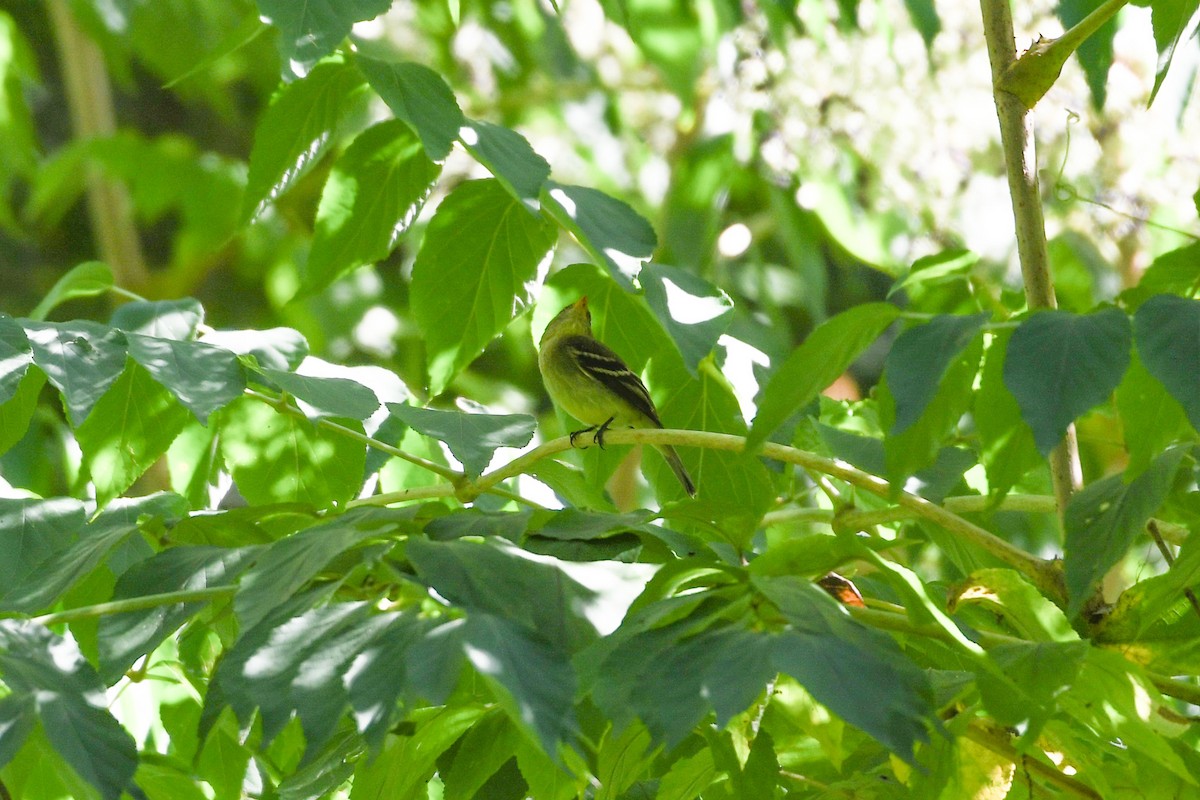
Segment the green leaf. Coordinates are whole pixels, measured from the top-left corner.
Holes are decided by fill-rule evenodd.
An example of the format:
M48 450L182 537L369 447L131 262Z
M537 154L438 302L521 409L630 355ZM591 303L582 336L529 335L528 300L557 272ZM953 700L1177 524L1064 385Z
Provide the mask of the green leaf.
M177 404L173 396L144 369L136 364L130 364L122 375L96 403L95 410L76 430L76 438L83 455L82 466L90 476L95 489L97 505L102 507L126 490L161 456L189 419L188 411Z
M139 765L135 779L137 785L149 800L207 800L208 796L202 790L190 771L181 766L144 762Z
M8 764L18 752L37 723L36 707L32 697L9 695L0 699L0 769Z
M486 712L481 706L457 704L440 710L432 717L422 722L411 736L393 737L375 760L361 759L354 781L354 798L374 798L394 800L422 800L428 796L426 785L437 768L437 760Z
M947 600L948 612L953 613L967 607L979 607L988 618L990 623L1003 621L1003 631L1027 640L1042 641L1078 641L1079 637L1060 608L1048 600L1018 572L1004 568L987 568L974 571L968 579L956 585Z
M1193 287L1200 278L1200 242L1196 242L1158 256L1145 271L1136 286L1123 292L1120 297L1125 307L1136 308L1143 302L1156 294L1167 293L1190 295Z
M1171 295L1157 295L1146 301L1135 314L1134 324L1138 355L1148 371L1163 384L1172 397L1182 405L1193 428L1200 430L1200 371L1194 367L1200 363L1200 301Z
M886 358L884 370L888 387L895 402L895 419L890 432L894 436L900 435L918 421L937 393L940 383L952 363L974 338L976 334L989 317L986 313L971 316L939 315L926 323L907 329L897 337Z
M170 548L132 566L121 575L114 590L112 600L119 600L178 591L203 589L218 586L232 585L234 578L247 567L260 551L260 547L225 548L202 546L184 546ZM141 656L152 651L169 635L196 613L203 605L202 601L164 605L102 617L99 627L99 656L101 677L108 684L114 683Z
M39 370L29 368L35 357L22 327L10 317L0 313L0 453L5 452L24 437L37 405L37 398L46 382L46 375Z
M210 331L205 334L203 341L239 355L253 356L260 367L289 371L294 370L309 353L308 343L300 333L290 328L274 328L263 330L236 330Z
M936 726L933 694L926 674L904 656L890 636L856 623L830 597L811 584L795 578L753 578L754 584L785 616L793 627L779 635L772 649L772 667L793 677L834 713L872 736L905 761L913 763L916 743L929 741L929 729Z
M596 760L595 777L606 791L597 795L599 800L613 800L619 797L649 768L659 748L651 749L652 741L649 733L643 725L635 721L621 729L617 727L610 728L603 738Z
M1093 108L1099 110L1103 108L1106 99L1107 79L1113 60L1113 42L1117 29L1117 19L1113 16L1100 29L1082 42L1076 51L1076 55L1084 71L1092 99ZM1096 8L1096 0L1060 0L1055 9L1055 13L1062 22L1065 29L1069 29L1081 21Z
M260 371L283 391L302 401L302 407L309 419L336 417L364 421L379 409L379 400L371 389L355 381L343 378L309 375L263 367Z
M197 509L206 508L210 503L210 491L218 477L218 454L216 425L207 427L197 422L187 425L173 441L166 454L166 463L170 478L170 488L187 499L190 506ZM223 517L222 522L229 517Z
M234 603L234 609L243 630L248 631L266 617L271 611L313 579L333 558L371 538L381 538L403 529L414 513L414 508L399 510L367 507L353 510L275 542L258 557L254 566L242 576Z
M900 268L889 246L895 230L901 223L899 218L864 208L857 192L835 175L806 175L804 180L805 206L812 209L823 227L821 241L831 240L853 259L860 260L894 277Z
M1144 346L1139 343L1139 350L1133 353L1130 367L1116 392L1116 405L1120 416L1123 439L1130 458L1125 474L1131 478L1141 473L1159 453L1188 434L1188 419L1183 406L1147 370L1140 357L1140 348Z
M1064 559L1066 587L1070 598L1070 614L1077 614L1092 588L1108 570L1122 558L1134 540L1144 529L1145 523L1165 501L1186 448L1175 448L1162 454L1135 480L1126 484L1122 475L1114 475L1094 482L1072 496L1064 513Z
M734 784L743 797L773 797L779 784L781 768L773 739L769 731L760 728L755 736L745 763L740 772L734 775Z
M414 539L407 544L406 553L420 577L443 597L473 614L492 614L521 626L564 653L576 652L596 639L596 629L584 614L599 600L596 593L572 579L553 560L537 556L498 540L433 542Z
M993 335L987 349L973 410L973 416L982 446L981 462L986 469L990 496L994 498L1003 497L1030 470L1044 463L1035 443L1032 431L1022 418L1019 405L1004 383L1004 364L1012 330L1000 330Z
M288 691L296 660L303 659L316 644L317 636L305 637L300 629L306 625L297 621L308 613L354 613L362 604L328 604L329 599L336 587L331 583L287 596L278 605L262 610L262 618L253 626L242 626L237 640L216 666L204 699L198 729L199 740L206 740L226 708L231 710L243 735L253 721L256 710L261 710L261 724L265 743L270 743L288 724L294 705L290 700Z
M680 98L689 103L696 92L696 79L702 67L701 54L707 39L697 8L689 3L663 2L659 0L628 0L620 4L621 16L608 15L626 28L634 41L649 61L662 71L665 81Z
M498 698L512 720L529 731L548 755L555 757L561 744L573 744L579 732L573 706L577 680L567 654L527 628L501 616L482 613L468 614L463 631L465 652L468 660L479 674L503 690Z
M330 61L316 66L303 78L283 86L259 120L251 153L240 221L244 223L261 214L267 204L278 197L308 172L326 151L345 116L365 94L366 83L357 69L341 61Z
M311 422L276 410L262 402L249 398L240 398L222 409L219 416L221 454L243 496L253 504L267 504L275 502L306 502L318 508L341 507L358 493L361 487L366 457L364 445L339 433L316 428Z
M242 395L246 385L245 373L235 354L223 348L199 341L179 341L136 334L126 334L129 356L172 394L204 424L209 415Z
M72 640L60 638L38 623L0 619L0 672L13 697L34 703L47 738L66 762L107 800L116 800L129 788L138 762L137 750L133 739L107 711L103 684Z
M367 603L332 603L308 610L287 620L269 622L240 639L221 662L215 677L222 699L236 711L239 719L248 720L256 709L261 720L263 743L274 741L294 714L299 717L305 736L307 760L327 741L337 722L349 707L349 699L342 682L343 673L358 652L375 634L387 618L370 615Z
M385 259L396 244L398 237L415 218L441 168L428 159L420 142L403 122L392 120L377 124L358 135L334 165L323 191L317 213L311 251L303 270L302 291L313 292L324 288L351 269Z
M763 393L747 444L747 450L753 450L766 440L799 409L805 406L844 372L850 365L900 314L895 306L885 303L868 303L851 308L827 321L813 331L773 374Z
M427 67L413 62L388 63L359 55L355 61L374 89L396 116L416 131L429 158L440 163L446 158L467 122L452 91L440 75Z
M404 404L386 403L388 410L412 429L445 443L460 462L469 476L479 476L487 467L499 447L522 447L529 443L536 428L536 421L527 415L490 415L420 408Z
M456 685L464 663L462 642L463 619L447 622L419 616L414 611L390 615L385 624L377 630L373 639L364 645L345 676L345 683L357 726L372 748L377 751L398 717L397 699L414 706L419 700L436 706L443 704Z
M533 527L539 535L561 540L588 540L603 537L613 533L642 527L654 517L654 513L643 510L622 514L604 513L569 508L554 512L541 525Z
M520 737L517 742L516 759L519 770L528 788L529 796L544 800L572 800L583 794L589 773L586 769L572 769L570 774L526 737ZM563 761L570 765L573 760L574 751L564 750L561 754ZM602 783L603 787L611 784Z
M0 405L6 403L15 396L33 360L31 347L23 328L14 320L6 315L0 315Z
M233 714L228 714L210 735L203 737L204 744L197 762L197 773L216 790L216 797L237 797L241 791L248 772L248 767L253 754L248 744L243 744L243 738L238 728ZM198 732L200 725L194 725L193 732ZM210 683L209 692L213 691Z
M0 498L0 587L13 587L34 576L39 565L49 563L52 556L63 551L76 539L86 522L86 513L82 502L70 498L32 499L14 499Z
M676 342L690 372L695 374L700 361L710 354L728 328L732 318L733 302L725 292L689 271L650 262L641 270L640 279L649 306L668 333Z
M543 186L550 176L550 166L546 160L536 153L525 137L509 128L478 120L467 120L460 132L460 140L468 152L483 165L516 197L528 205L536 203Z
M1171 64L1175 53L1200 5L1200 0L1155 0L1151 4L1153 33L1158 52L1158 63L1153 87L1148 104L1152 104Z
M977 685L985 707L1002 725L1026 728L1023 735L1026 741L1035 740L1045 723L1056 711L1055 698L1074 685L1089 648L1086 642L1014 642L1003 643L989 649L987 656L992 662L989 669L977 669Z
M773 672L770 662L771 638L762 634L726 625L688 637L684 635L694 624L685 618L679 622L634 635L614 649L601 667L601 679L595 689L595 700L619 726L633 714L643 721L651 733L671 747L683 739L711 711L715 711L718 726L724 726L732 716L743 711L761 694Z
M556 228L528 209L493 179L461 183L439 206L427 228L412 271L412 310L424 336L430 376L430 395L442 394L451 379L482 352L488 343L531 303L540 282L537 271L556 241Z
M106 264L96 261L89 261L80 264L70 270L60 279L55 284L30 313L28 318L37 321L43 321L52 310L62 303L75 298L97 296L110 290L114 283L112 272Z
M1195 614L1184 591L1200 583L1200 539L1189 536L1180 548L1174 563L1167 572L1139 581L1122 593L1112 611L1103 621L1098 639L1105 642L1127 642L1137 640L1153 625L1165 623L1169 624Z
M28 362L21 366L22 355L7 356L9 363L15 365L14 372L22 373L22 377L13 382L8 381L14 376L12 372L0 378L0 394L10 392L8 397L0 403L0 454L4 453L24 437L38 404L39 395L46 382L45 374L39 370L28 370ZM6 356L0 355L1 362Z
M452 511L448 514L434 518L425 526L424 531L434 541L446 541L467 536L500 537L516 543L523 537L529 524L532 508L514 512L507 511L487 512L477 508L466 508Z
M925 44L927 51L931 50L933 42L936 36L943 28L933 0L905 0L905 5L914 26L920 33Z
M1038 450L1045 456L1057 445L1072 422L1091 408L1107 399L1120 382L1130 359L1131 334L1129 320L1120 309L1109 308L1086 315L1077 315L1062 311L1045 311L1034 314L1022 322L1010 339L1003 371L1004 383L1016 399L1023 417L1033 431Z
M775 494L768 470L757 456L714 449L679 447L680 456L698 487L697 514L709 514L708 519L720 519L723 537L740 547L747 545ZM740 406L727 379L710 356L700 364L696 378L689 375L681 363L671 359L655 359L649 374L649 382L665 424L672 427L745 436L746 428ZM682 497L683 490L664 462L657 457L647 472L660 497Z
M807 533L771 543L767 550L750 561L748 568L751 575L771 577L790 575L817 578L859 557L860 550L858 545L842 536L820 533Z
M1093 647L1087 651L1077 679L1059 699L1060 707L1068 714L1073 726L1084 726L1110 741L1119 741L1126 747L1143 753L1153 760L1155 769L1167 768L1194 787L1196 779L1170 744L1168 738L1159 732L1154 721L1160 709L1166 705L1164 699L1140 667L1131 662L1120 653Z
M39 371L29 370L19 386L15 397L0 406L0 454L4 453L24 437L38 405L38 399L45 382L45 376Z
M888 298L904 290L919 286L923 287L940 285L946 283L966 280L969 272L980 260L979 255L966 249L954 248L932 255L920 258L913 262L911 269L889 289Z
M221 248L236 234L237 206L243 190L244 171L241 165L211 152L200 152L193 141L178 135L167 135L151 140L127 128L109 136L78 139L56 152L52 161L39 176L28 210L31 215L43 214L51 224L68 211L85 190L86 176L97 171L129 187L132 204L146 222L157 222L170 213L175 233L166 240L172 244L169 266L186 271Z
M947 450L947 439L956 434L958 424L969 409L974 393L973 387L982 352L982 338L971 338L963 352L956 353L932 396L918 418L901 433L887 436L884 441L888 481L895 486L902 486L910 476L935 464L941 454ZM885 379L880 385L881 403L881 423L885 428L892 425L893 414L897 413L890 386ZM909 389L914 395L917 390Z
M596 189L578 186L561 185L553 181L546 181L541 197L542 209L573 235L596 262L604 265L618 284L627 290L633 290L633 280L639 274L643 262L651 256L657 244L657 238L650 223L626 204Z
M675 760L659 782L658 792L655 796L656 800L693 800L700 796L701 792L715 781L719 775L714 763L712 748L703 748L692 755Z
M906 489L939 504L960 482L964 473L976 462L974 454L962 448L949 446L938 449L932 464L915 472L906 484ZM886 441L875 438L851 433L818 423L814 428L832 455L872 475L887 475Z
M0 595L0 608L30 613L49 608L69 589L92 570L137 529L136 522L124 519L121 512L138 506L138 500L119 499L111 504L106 515L89 524L81 530L77 539L64 549L58 550L43 560L21 580L8 586Z
M115 311L110 322L112 327L126 332L179 341L191 339L203 321L204 311L199 302L190 298L180 300L158 301L136 301L123 305Z
M390 0L308 0L299 4L284 0L257 0L261 19L279 29L278 47L284 69L284 75L304 76L315 63L332 52L350 33L354 23L371 19L387 11L391 5Z
M101 397L118 378L124 369L126 360L126 341L123 333L86 320L62 324L44 323L27 323L26 330L32 349L34 361L45 373L50 382L63 394L70 420L76 427L85 420Z

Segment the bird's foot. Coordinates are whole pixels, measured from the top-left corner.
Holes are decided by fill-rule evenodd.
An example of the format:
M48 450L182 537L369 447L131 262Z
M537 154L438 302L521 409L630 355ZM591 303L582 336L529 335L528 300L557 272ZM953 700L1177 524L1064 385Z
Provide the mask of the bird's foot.
M592 426L572 432L569 435L569 439L571 447L576 447L576 439L580 436L597 430L597 426ZM593 439L595 441L594 436Z
M593 438L593 442L599 446L603 451L604 447L604 436L614 419L613 417L610 417L602 424L596 428Z

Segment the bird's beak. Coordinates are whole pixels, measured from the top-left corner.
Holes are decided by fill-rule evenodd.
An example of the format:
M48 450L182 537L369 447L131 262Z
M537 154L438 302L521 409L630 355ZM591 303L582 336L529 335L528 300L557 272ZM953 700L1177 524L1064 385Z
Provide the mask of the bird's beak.
M574 304L574 308L579 311L587 311L587 297L583 296Z

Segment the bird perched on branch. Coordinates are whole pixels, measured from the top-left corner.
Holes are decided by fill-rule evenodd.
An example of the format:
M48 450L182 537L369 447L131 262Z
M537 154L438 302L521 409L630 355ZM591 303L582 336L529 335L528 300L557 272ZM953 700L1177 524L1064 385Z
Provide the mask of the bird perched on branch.
M602 446L604 433L611 427L664 428L643 381L628 367L617 354L594 337L586 296L562 309L546 328L539 345L539 366L545 386L553 401L566 412L590 426L570 434L572 446L579 435L594 432L593 441ZM658 449L688 494L695 497L695 486L674 448L668 445L656 445Z

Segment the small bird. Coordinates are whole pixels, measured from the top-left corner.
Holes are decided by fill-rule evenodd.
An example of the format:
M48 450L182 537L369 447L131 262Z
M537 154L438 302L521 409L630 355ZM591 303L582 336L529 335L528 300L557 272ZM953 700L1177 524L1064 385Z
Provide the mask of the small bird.
M562 309L546 328L539 345L539 368L551 399L566 412L590 426L570 434L572 446L577 436L595 431L593 441L603 447L603 434L612 426L637 428L664 428L644 383L628 367L617 354L594 337L586 296ZM690 497L696 495L696 488L674 448L668 445L657 445L658 449Z

